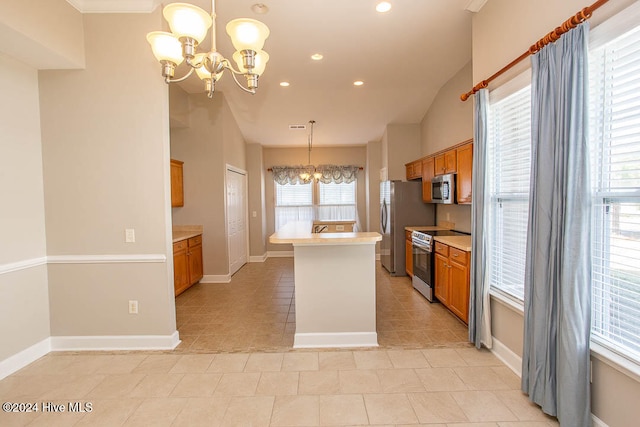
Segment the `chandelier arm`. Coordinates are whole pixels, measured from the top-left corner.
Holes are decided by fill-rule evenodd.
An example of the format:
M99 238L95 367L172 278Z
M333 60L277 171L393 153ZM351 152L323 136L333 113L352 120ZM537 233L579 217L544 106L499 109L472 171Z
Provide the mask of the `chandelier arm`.
M243 86L238 80L236 76L236 73L233 73L231 74L237 86L246 92L251 94L255 94L256 93L255 90L249 89Z
M185 80L194 72L195 68L190 68L190 69L186 75L180 78L174 79L171 78L167 76L165 79L165 82L168 83L176 83L181 82Z
M245 73L235 69L229 60L225 58L222 62L224 67L225 68L229 70L235 75L244 75Z

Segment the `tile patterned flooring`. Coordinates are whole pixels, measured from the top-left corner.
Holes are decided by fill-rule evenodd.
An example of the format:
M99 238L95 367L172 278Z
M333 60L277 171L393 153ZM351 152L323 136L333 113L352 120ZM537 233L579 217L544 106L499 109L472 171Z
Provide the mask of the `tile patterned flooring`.
M0 382L0 401L5 402L37 403L39 411L30 413L0 413L0 426L341 426L347 425L461 427L542 427L559 426L554 418L547 417L519 391L519 379L489 352L476 350L466 342L466 327L439 304L430 304L412 289L408 277L392 278L378 266L377 276L379 349L295 350L291 348L295 326L293 295L293 265L291 259L271 259L264 263L246 265L225 285L196 285L176 299L177 317L182 344L175 351L155 352L115 352L51 353ZM91 403L92 412L68 412L69 402ZM66 412L52 412L54 405L65 405Z

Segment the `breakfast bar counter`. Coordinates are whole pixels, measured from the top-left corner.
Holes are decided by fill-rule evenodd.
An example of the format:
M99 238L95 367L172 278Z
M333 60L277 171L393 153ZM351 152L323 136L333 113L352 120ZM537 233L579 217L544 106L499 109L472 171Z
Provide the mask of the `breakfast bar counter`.
M279 244L292 244L294 251L294 265L296 328L294 339L294 348L341 347L362 347L377 346L376 316L375 269L375 252L376 242L382 240L379 233L369 232L312 233L312 222L294 222L286 225L269 238L270 243Z

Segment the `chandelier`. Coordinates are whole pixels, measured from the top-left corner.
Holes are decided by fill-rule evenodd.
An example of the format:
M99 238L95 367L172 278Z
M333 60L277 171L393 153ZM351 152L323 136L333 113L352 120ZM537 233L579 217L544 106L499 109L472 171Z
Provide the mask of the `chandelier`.
M156 58L162 66L162 74L167 84L184 81L195 71L198 76L205 84L205 89L210 99L215 91L215 83L220 80L225 70L229 70L238 86L248 93L255 94L258 86L258 78L264 72L269 56L262 48L269 33L268 27L261 22L247 18L234 19L226 25L226 30L236 50L232 57L237 65L237 69L216 50L215 0L211 0L212 10L211 15L199 7L185 3L172 3L163 8L163 15L169 24L171 32L155 31L147 34L147 39ZM204 53L198 53L197 48L213 25L211 36L211 51ZM180 78L174 78L175 70L183 61L190 66L188 73ZM238 81L238 75L244 75L246 79L246 87Z
M302 172L299 175L303 182L309 182L312 178L316 180L320 179L322 177L322 173L317 170L311 163L311 155L313 140L313 128L316 120L309 120L310 128L307 141L308 145L308 164L302 168Z

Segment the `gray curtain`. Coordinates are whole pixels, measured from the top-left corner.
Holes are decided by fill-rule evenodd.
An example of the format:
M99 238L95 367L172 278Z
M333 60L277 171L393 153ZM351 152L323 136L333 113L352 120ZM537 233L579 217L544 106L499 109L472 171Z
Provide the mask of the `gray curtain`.
M492 347L490 323L488 269L488 262L487 258L489 254L484 231L487 229L485 221L485 211L488 207L486 183L486 159L488 132L487 112L489 105L489 99L488 90L482 89L475 94L474 143L473 151L472 200L472 246L470 280L471 278L469 313L469 341L474 343L478 349L483 344L488 348Z
M591 283L590 260L590 203L587 140L587 50L588 24L584 23L567 33L532 57L532 155L529 222L527 240L527 263L525 273L524 330L524 344L522 372L522 390L548 414L557 416L562 426L587 426L591 424L590 413L589 358Z

